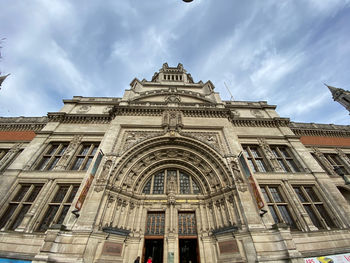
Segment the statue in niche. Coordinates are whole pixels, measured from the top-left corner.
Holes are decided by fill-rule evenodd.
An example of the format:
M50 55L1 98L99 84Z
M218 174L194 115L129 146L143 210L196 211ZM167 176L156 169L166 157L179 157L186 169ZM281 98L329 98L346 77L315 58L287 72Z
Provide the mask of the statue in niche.
M243 181L239 167L237 157L234 157L232 161L231 162L231 168L233 172L234 176L234 179L240 182L244 182Z
M104 165L100 176L99 181L103 183L104 182L105 182L108 175L111 167L112 165L112 160L107 160Z
M176 186L177 184L176 179L176 175L172 174L169 174L168 179L168 183L167 181L168 185L167 184L168 188L168 192L169 194L172 193L176 193Z

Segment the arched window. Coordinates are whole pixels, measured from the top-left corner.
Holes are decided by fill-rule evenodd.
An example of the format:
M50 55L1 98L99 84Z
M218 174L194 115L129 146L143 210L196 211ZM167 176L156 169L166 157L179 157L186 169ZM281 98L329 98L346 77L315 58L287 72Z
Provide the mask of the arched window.
M185 172L181 170L177 169L165 169L160 171L159 171L151 176L143 188L142 193L147 194L165 194L167 190L165 186L169 181L172 176L176 183L176 193L181 194L200 194L201 192L200 188L198 184L194 178Z

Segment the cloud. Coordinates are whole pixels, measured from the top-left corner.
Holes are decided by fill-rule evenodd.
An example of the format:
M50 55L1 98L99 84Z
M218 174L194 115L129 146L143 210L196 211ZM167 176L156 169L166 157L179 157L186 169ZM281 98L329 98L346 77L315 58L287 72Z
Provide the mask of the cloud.
M181 62L195 80L211 80L224 99L231 99L223 82L228 85L236 100L264 100L277 105L280 114L295 121L348 123L347 119L336 117L344 115L343 109L332 100L322 81L343 88L350 88L349 60L350 50L349 44L350 0L315 0L277 1L272 0L247 2L225 1L221 2L197 0L189 4L180 1L164 0L160 5L158 1L116 1L108 0L101 3L89 0L84 2L84 6L80 3L64 0L37 0L33 3L14 0L7 4L6 12L0 13L0 19L5 27L1 28L0 35L7 38L0 67L6 73L13 73L0 92L0 114L5 115L46 115L46 111L58 111L62 105L61 100L75 95L90 96L121 96L134 77L150 79L165 61L174 66ZM26 103L16 95L26 93Z

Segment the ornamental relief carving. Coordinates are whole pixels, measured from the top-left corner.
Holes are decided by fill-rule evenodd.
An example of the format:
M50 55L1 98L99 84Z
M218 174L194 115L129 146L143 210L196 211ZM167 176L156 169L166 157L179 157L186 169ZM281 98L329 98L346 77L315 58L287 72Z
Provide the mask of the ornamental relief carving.
M223 155L223 148L219 133L215 133L199 132L181 132L181 135L192 138L196 139L204 143L212 148L218 152L222 155Z
M276 157L273 153L268 143L267 142L264 138L258 138L258 143L267 159L274 172L284 172L280 165L279 165L278 161Z
M135 145L141 142L150 138L151 138L163 135L163 132L157 131L127 131L124 133L123 140L124 143L122 147L122 152L124 152L131 148Z
M110 176L111 169L115 161L115 157L112 157L108 156L105 161L103 165L103 167L96 181L96 184L94 190L97 192L99 192L103 190L106 186L109 180Z
M143 181L145 176L148 176L151 171L156 169L157 166L171 165L174 161L177 165L183 165L193 170L195 174L202 174L206 179L201 181L210 185L210 188L217 188L221 186L230 185L233 183L225 173L225 172L221 170L219 166L211 162L210 163L196 154L183 149L162 149L152 152L144 153L143 157L135 156L136 162L130 161L128 166L121 169L120 173L116 174L115 180L112 187L116 189L120 188L129 191L137 191L139 184ZM210 189L206 186L207 191ZM222 177L218 177L219 173Z

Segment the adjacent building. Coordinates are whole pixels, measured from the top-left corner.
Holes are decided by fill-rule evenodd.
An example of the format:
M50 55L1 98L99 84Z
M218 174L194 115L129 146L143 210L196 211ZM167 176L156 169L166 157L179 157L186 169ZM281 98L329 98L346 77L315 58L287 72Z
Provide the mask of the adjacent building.
M320 262L346 262L350 260L350 126L292 122L276 113L275 106L263 101L222 101L212 82L195 82L182 66L170 67L165 63L150 81L134 79L122 98L90 97L77 96L65 101L60 112L49 112L47 117L0 118L0 260L11 259L21 262L133 262L139 255L143 263L150 255L155 263L272 262L316 262L318 256Z

